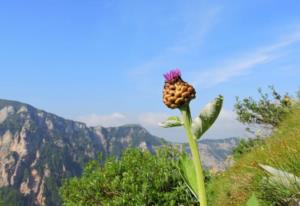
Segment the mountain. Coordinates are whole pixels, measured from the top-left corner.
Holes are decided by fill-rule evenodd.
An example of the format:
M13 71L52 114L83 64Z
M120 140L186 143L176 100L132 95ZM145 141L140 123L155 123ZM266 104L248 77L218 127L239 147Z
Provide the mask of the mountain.
M112 127L108 128L100 127L88 127L84 124L79 122L64 119L55 115L35 108L29 105L13 101L4 100L0 100L0 179L1 195L13 199L21 199L19 205L59 205L58 187L60 186L63 178L80 175L83 167L89 160L97 158L100 152L104 158L111 155L120 155L123 150L130 146L153 150L155 146L159 146L165 141L150 134L142 127L138 125L127 125L120 127Z
M232 164L232 160L231 155L234 148L236 147L240 140L240 138L232 137L231 138L219 139L205 139L201 140L198 142L198 146L200 153L201 160L205 169L212 170L210 171L217 172L222 171L224 170ZM191 152L188 144L186 143L184 144L173 144L176 146L182 149L182 146L186 152L190 154L191 154Z
M198 144L199 152L200 150L201 159L203 163L205 168L211 169L215 171L222 171L232 164L232 160L231 155L233 150L237 145L241 139L234 137L231 138L221 139L207 139L201 140Z
M139 125L132 124L119 127L88 127L83 123L64 119L56 115L35 108L27 104L13 101L4 100L0 100L0 196L13 205L39 205L56 206L60 205L59 199L58 189L64 178L80 175L84 166L89 160L98 158L100 152L104 159L110 156L119 156L126 147L138 147L152 151L166 142L162 139L152 135L145 129ZM236 138L222 140L204 140L199 143L202 159L206 168L223 169L226 165L224 162L238 141Z

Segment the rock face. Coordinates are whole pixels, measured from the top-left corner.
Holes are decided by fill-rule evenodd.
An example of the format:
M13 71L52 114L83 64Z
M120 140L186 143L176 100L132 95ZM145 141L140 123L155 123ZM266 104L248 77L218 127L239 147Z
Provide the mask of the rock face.
M224 170L231 165L233 160L232 161L231 155L233 150L237 145L241 139L232 137L233 138L219 139L213 139L205 140L207 139L202 140L198 143L198 147L200 152L201 159L205 168L210 170L214 172L222 171ZM186 152L190 153L189 147L185 143Z
M83 166L91 159L96 159L100 152L104 158L111 155L120 155L123 150L129 146L152 150L153 148L162 144L163 140L148 133L145 129L138 125L127 125L120 127L113 127L109 128L99 127L88 127L82 123L64 119L55 115L37 109L29 105L17 102L4 100L0 100L0 188L11 188L20 193L26 200L26 205L60 205L59 201L58 188L61 184L63 178L81 174Z
M224 170L231 165L233 160L232 159L231 155L234 148L236 147L240 140L239 138L227 138L225 139L203 140L198 145L200 152L202 161L204 162L204 166L209 169L216 171L222 171Z

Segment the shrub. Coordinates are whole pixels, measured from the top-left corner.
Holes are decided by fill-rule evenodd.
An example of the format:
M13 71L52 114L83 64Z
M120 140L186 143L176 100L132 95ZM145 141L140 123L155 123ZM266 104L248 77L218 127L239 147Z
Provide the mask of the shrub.
M261 89L257 89L260 95L260 99L256 102L252 97L248 97L241 100L237 97L235 107L236 112L238 116L238 120L243 123L249 124L268 125L272 127L277 127L278 125L283 119L286 113L290 110L291 106L291 99L288 94L281 95L275 90L273 86L268 86L271 91L272 99L268 93L263 93Z
M158 149L156 156L147 151L143 151L136 149L129 149L125 151L119 160L112 158L107 159L103 166L97 161L90 161L85 168L83 175L78 178L73 178L65 181L60 191L61 196L63 201L63 205L68 206L80 206L87 205L91 206L102 205L116 206L121 205L185 205L191 205L197 202L190 192L180 175L177 165L180 153L173 149L168 148Z
M244 154L249 152L257 145L262 145L264 141L264 140L256 138L252 138L254 139L241 139L237 146L233 149L233 156L235 160L241 159L239 158Z

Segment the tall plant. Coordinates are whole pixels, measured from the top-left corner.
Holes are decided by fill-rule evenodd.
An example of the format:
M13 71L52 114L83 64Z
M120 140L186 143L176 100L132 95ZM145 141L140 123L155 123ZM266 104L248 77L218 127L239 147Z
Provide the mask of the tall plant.
M182 119L176 116L170 117L165 121L159 124L164 128L182 126L184 127L192 154L192 161L188 156L184 155L181 158L179 165L180 170L185 182L191 191L198 200L201 206L207 206L207 199L205 190L204 175L197 142L208 129L210 128L217 118L221 110L223 102L223 97L220 95L213 101L206 105L197 117L193 121L192 119L189 105L190 101L196 97L196 92L193 86L182 80L180 69L176 69L164 74L165 82L163 92L163 101L166 106L172 109L179 109L181 113Z

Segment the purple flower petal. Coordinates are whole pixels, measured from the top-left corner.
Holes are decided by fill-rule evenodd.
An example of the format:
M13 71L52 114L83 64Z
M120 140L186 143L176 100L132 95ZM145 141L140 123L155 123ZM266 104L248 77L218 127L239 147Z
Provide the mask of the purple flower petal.
M165 80L168 81L172 81L180 77L181 75L181 71L179 69L176 69L172 70L169 72L165 74L164 75Z

